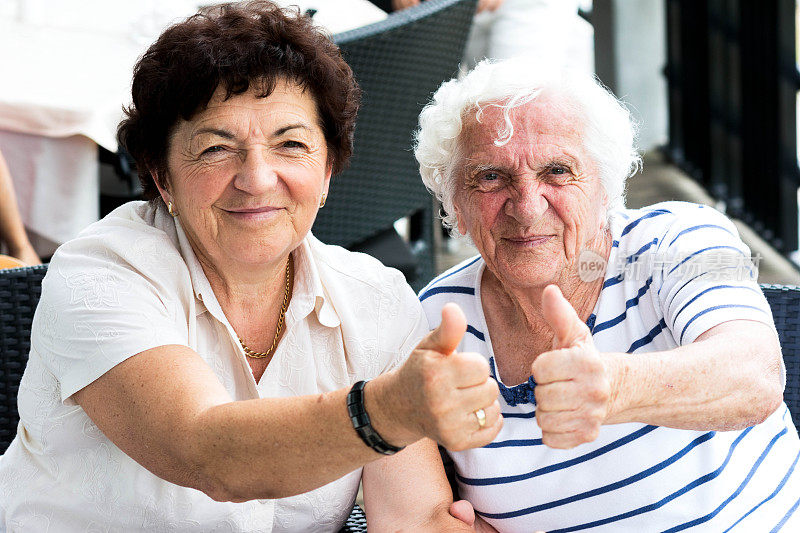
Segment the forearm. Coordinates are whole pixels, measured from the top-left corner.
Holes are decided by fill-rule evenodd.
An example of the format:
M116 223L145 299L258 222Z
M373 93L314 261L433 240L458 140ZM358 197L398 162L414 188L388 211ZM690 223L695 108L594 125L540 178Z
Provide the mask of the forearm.
M733 322L718 326L700 337L696 342L670 351L640 354L602 354L612 377L612 396L605 424L636 422L683 429L702 430L737 430L760 423L781 404L783 387L783 371L778 340L768 326L752 323L758 335L751 328L742 330Z
M441 461L436 443L424 438L398 454L372 462L364 467L363 476L365 510L370 531L471 531L468 525L452 516L449 511L453 498Z
M210 408L197 419L193 429L197 439L193 454L199 467L197 479L208 485L199 488L219 499L237 501L242 500L285 497L306 492L330 482L376 459L384 457L367 446L354 430L346 408L347 388L332 392L310 396L230 402ZM400 446L410 444L417 439L390 443ZM375 379L379 381L392 379L390 374Z

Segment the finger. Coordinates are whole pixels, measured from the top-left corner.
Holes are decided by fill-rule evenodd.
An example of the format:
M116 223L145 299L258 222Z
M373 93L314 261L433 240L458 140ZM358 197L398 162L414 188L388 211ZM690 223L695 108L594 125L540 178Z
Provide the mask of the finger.
M439 326L428 334L419 344L417 348L435 351L445 355L449 355L455 351L464 335L467 327L466 318L459 306L453 303L447 303L441 310L442 320Z
M401 10L418 4L420 0L392 0L393 10Z
M466 352L456 352L446 359L450 380L451 383L458 388L465 388L483 384L490 378L489 362L481 355L476 353Z
M459 500L451 503L449 510L450 515L470 526L474 525L475 519L474 507L466 500Z
M494 426L497 420L501 416L500 412L499 405L496 401L489 405L473 411L468 411L463 414L462 419L462 424L472 432L479 432L485 428ZM483 410L484 418L484 422L482 426L477 412Z
M583 427L579 430L563 432L542 431L542 442L547 446L553 448L565 449L572 448L578 445L594 441L599 436L599 426Z
M556 381L542 385L538 384L534 389L534 394L536 401L537 409L541 409L547 411L565 411L579 409L581 402L580 397L576 392L574 383L567 381Z
M470 433L464 439L459 439L458 444L449 445L441 443L447 450L454 451L461 451L472 448L477 448L482 447L492 442L503 427L503 417L498 415L490 425L487 414L487 422L484 427ZM471 417L470 424L477 428L476 418L474 413L469 413Z
M536 413L536 419L537 423L543 432L562 433L576 432L591 424L584 417L582 412L577 410L565 411L545 411L537 406Z
M491 425L487 418L487 424L482 428L472 434L469 440L469 444L468 448L476 448L485 446L493 441L502 428L503 424L503 420L502 416L498 416Z
M481 408L485 408L497 400L499 393L498 386L495 381L490 379L479 385L459 389L450 393L452 410L450 412L460 411L460 414L469 414L474 421L474 411Z
M558 349L540 354L536 357L531 365L531 373L538 386L555 382L572 380L578 370L576 367L580 358L580 347Z
M577 433L542 433L542 440L543 444L551 448L558 449L570 449L586 442L580 438Z
M477 417L474 412L469 414L475 424L476 431L480 431L487 426L492 427L496 424L498 419L502 417L498 400L496 400L490 405L483 408L485 416L485 423L482 429L477 421Z
M548 285L542 293L542 313L554 333L553 348L564 348L591 337L587 326L578 316L575 310L556 285Z

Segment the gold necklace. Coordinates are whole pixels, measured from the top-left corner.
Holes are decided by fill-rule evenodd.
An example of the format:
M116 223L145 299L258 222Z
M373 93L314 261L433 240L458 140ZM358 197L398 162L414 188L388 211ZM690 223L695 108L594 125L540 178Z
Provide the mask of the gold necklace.
M286 284L283 301L280 312L275 336L271 347L265 352L257 352L253 350L246 345L241 337L238 338L241 346L246 356L253 358L265 358L271 355L276 347L284 322L285 313L288 306L290 287L290 263L291 259L287 259L285 278L286 280Z

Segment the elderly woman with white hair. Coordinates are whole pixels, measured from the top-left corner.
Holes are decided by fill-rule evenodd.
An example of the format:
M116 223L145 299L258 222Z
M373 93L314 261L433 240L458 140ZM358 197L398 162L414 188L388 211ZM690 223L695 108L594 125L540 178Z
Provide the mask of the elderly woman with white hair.
M469 328L458 349L483 354L499 387L504 426L491 445L452 453L460 495L471 503L478 518L501 531L676 531L696 526L706 531L800 530L798 505L800 440L781 397L785 379L780 348L768 304L756 284L750 252L727 217L708 207L670 201L641 209L624 209L625 180L640 167L630 115L608 91L587 75L515 61L481 63L463 79L445 82L421 115L416 150L424 182L443 203L445 225L470 238L481 254L438 276L419 295L433 328L446 302L457 302L466 314ZM453 514L471 514L459 503Z

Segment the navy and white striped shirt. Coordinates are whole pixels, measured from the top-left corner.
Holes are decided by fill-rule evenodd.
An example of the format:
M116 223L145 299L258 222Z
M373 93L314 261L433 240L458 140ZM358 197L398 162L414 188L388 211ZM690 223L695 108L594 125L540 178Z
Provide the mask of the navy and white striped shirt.
M491 341L480 300L480 282L485 263L479 256L452 268L434 280L419 294L431 327L439 325L441 307L450 300L462 306L470 326L458 350L483 353L501 387L500 402L505 424L495 441L482 448L452 453L461 495L472 503L477 513L502 532L529 532L539 529L555 532L588 531L779 531L800 531L800 468L796 468L800 454L800 441L785 404L763 423L738 432L688 431L633 423L603 426L596 441L568 450L549 449L541 443L541 432L536 422L532 381L507 388L497 376ZM588 322L598 351L637 353L666 350L693 342L700 334L725 321L744 319L773 324L768 304L750 274L750 253L727 218L708 207L678 202L667 202L638 210L620 210L611 215L612 246L601 295Z

